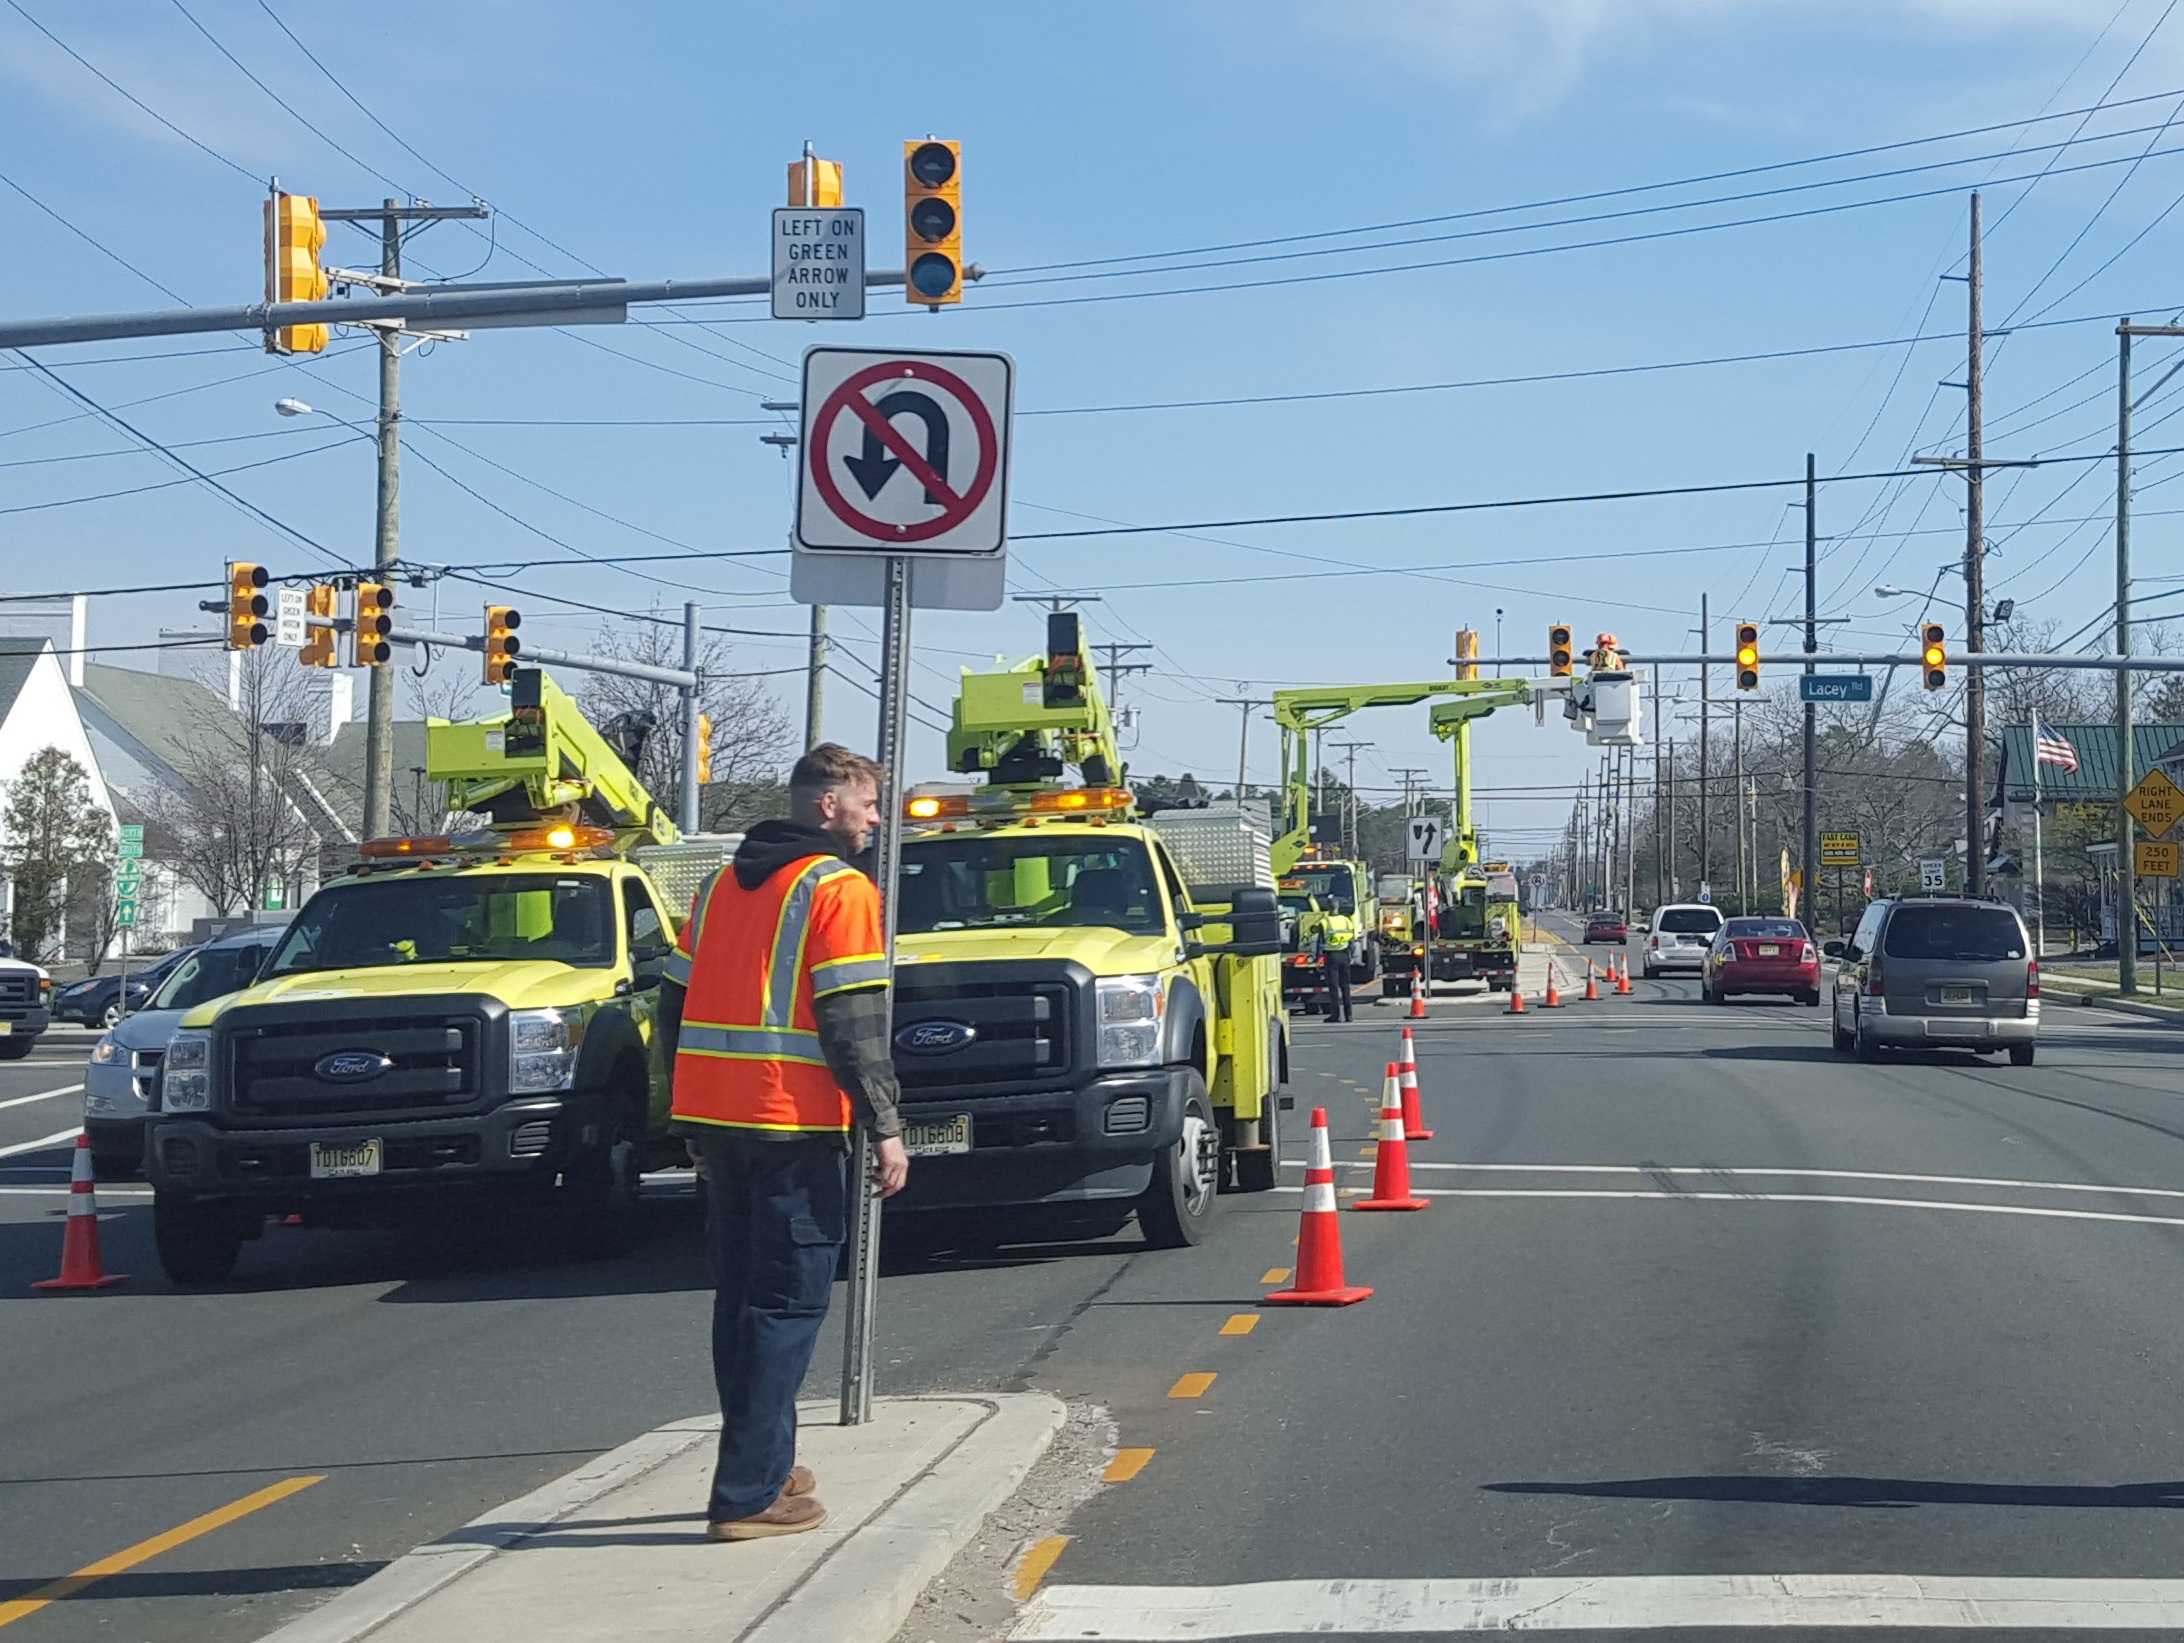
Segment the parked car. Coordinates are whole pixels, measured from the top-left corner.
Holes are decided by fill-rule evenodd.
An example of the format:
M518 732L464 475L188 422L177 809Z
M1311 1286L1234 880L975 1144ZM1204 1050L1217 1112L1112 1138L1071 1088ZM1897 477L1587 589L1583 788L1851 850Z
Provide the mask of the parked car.
M1954 898L1908 898L1871 903L1848 942L1828 942L1824 951L1839 960L1832 996L1831 1035L1835 1049L1872 1061L1886 1048L1957 1047L1990 1054L2006 1049L2014 1066L2033 1065L2040 1014L2038 964L2021 918L2007 905Z
M119 1020L94 1045L85 1073L84 1121L92 1152L94 1172L102 1179L121 1179L138 1173L142 1167L146 1125L155 1100L158 1072L168 1044L186 1011L250 984L283 931L278 927L258 927L192 949L181 955L145 1006Z
M1649 922L1641 953L1642 974L1649 979L1675 969L1701 973L1709 950L1725 919L1719 909L1707 903L1668 904L1656 909Z
M1583 943L1588 945L1596 943L1628 944L1628 923L1622 914L1614 913L1599 913L1588 918L1584 928Z
M126 1014L139 1010L193 948L184 948L155 960L144 968L123 974L118 971L81 980L56 989L51 1010L55 1019L111 1028Z
M1741 994L1785 995L1814 1008L1820 1004L1821 957L1808 931L1797 919L1743 916L1727 918L1709 949L1701 974L1701 1001L1714 1005Z

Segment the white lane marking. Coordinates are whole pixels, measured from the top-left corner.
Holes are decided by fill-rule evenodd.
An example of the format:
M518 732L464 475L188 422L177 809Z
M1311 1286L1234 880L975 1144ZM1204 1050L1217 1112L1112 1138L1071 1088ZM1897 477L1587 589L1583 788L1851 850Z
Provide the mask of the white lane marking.
M35 1094L0 1100L0 1110L5 1110L38 1102L69 1094L81 1092L84 1087L81 1082Z
M1283 1581L1208 1587L1046 1585L1021 1614L1008 1638L1028 1643L1097 1637L1115 1643L1192 1643L1298 1633L1384 1636L1527 1630L1696 1629L1740 1627L2176 1630L2184 1625L2184 1580L1793 1574L1410 1580Z
M82 1128L80 1124L39 1139L0 1147L0 1158L44 1150L67 1144L72 1144L80 1133Z
M1707 1202L1748 1204L1779 1203L1894 1207L2143 1225L2184 1227L2184 1218L2026 1205L1992 1204L1844 1194L1711 1192L1664 1189L1444 1188L1419 1187L1414 1182L1411 1193L1418 1197L1559 1200L1618 1200L1689 1204ZM1272 1189L1278 1193L1302 1194L1302 1186L1282 1186Z
M1827 1169L1751 1167L1661 1166L1432 1162L1411 1160L1411 1170L1498 1174L1623 1175L1717 1177L1767 1177L1892 1182L2184 1199L2184 1190L2106 1184ZM1340 1162L1370 1168L1370 1160L1345 1160ZM1283 1160L1285 1164L1303 1165L1301 1160Z
M65 1184L38 1186L12 1186L0 1185L0 1196L53 1196L66 1197L73 1189ZM153 1195L152 1188L109 1185L99 1185L96 1190L98 1198L150 1199Z

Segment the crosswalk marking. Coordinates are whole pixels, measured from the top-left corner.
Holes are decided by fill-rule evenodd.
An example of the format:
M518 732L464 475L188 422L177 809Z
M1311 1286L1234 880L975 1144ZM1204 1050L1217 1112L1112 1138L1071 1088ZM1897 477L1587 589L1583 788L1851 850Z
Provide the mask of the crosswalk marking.
M2184 1580L1793 1574L1405 1580L1294 1580L1223 1586L1049 1585L1023 1610L1008 1637L1014 1643L1051 1643L1095 1637L1106 1643L1218 1643L1222 1640L1323 1633L1346 1637L1446 1636L1495 1631L1697 1630L1703 1628L2138 1630L2174 1633L2184 1626Z

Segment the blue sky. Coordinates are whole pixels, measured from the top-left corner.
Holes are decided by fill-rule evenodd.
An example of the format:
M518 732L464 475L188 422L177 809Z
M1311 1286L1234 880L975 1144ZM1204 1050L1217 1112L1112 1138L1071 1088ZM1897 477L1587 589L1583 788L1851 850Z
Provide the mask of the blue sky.
M601 619L549 596L638 612L701 597L751 670L791 668L802 654L778 559L630 564L645 554L779 548L790 494L760 400L793 396L794 360L812 342L1006 348L1019 362L1015 534L1791 479L1812 449L1824 475L1892 470L1961 436L1961 282L1967 191L1987 185L1989 324L2026 323L1989 357L1993 454L2099 453L2113 440L2113 317L2174 313L2184 164L2184 25L2167 0L1387 0L1381 4L775 5L382 4L370 13L270 0L292 41L255 0L0 1L0 311L13 316L252 300L265 177L339 205L482 195L504 214L487 234L439 226L412 248L421 276L691 276L760 271L786 162L811 138L870 212L877 262L899 232L899 141L933 132L963 142L965 251L994 277L938 318L875 294L873 320L816 334L737 303L652 314L616 330L488 332L420 352L405 369L404 554L431 563L512 565L529 636L579 649ZM1793 614L1801 527L1790 490L1015 544L1011 588L1103 590L1094 636L1151 643L1155 671L1124 690L1142 712L1137 771L1232 772L1237 714L1212 700L1290 682L1440 677L1459 624L1532 655L1557 617L1649 650L1684 645L1704 592L1719 623ZM171 445L245 497L354 565L370 554L371 448L323 418L277 419L276 397L368 417L374 365L354 339L309 362L274 362L243 337L44 350L68 383ZM311 552L195 483L83 501L177 477L30 369L0 369L0 562L15 593L214 577L231 556L301 573ZM1857 644L1891 644L1912 612L1872 596L1876 582L1925 589L1961 550L1961 484L1929 477L1824 487L1822 604ZM2106 599L2112 471L2096 461L2004 476L1990 488L1991 587L2069 633ZM1504 714L1481 734L1487 825L1515 852L1558 825L1595 753L1559 724ZM941 705L960 664L1038 644L1037 618L1014 605L997 614L920 617L918 696ZM1363 786L1404 765L1446 768L1418 709L1357 719ZM127 644L197 620L189 593L97 600L93 641ZM2145 461L2138 567L2151 593L2179 574L2163 480L2176 458ZM2129 106L1814 166L1789 163L2137 97ZM1454 216L1767 166L1776 171L1522 212ZM830 731L869 744L871 703L846 681L833 687ZM843 669L869 684L874 621L842 612ZM440 583L440 625L471 627L486 589ZM1569 379L1570 373L1809 349L1802 357ZM2148 446L2184 432L2159 396L2144 411ZM365 262L365 236L337 225L330 257ZM1365 395L1358 391L1561 375L1565 379ZM1272 733L1258 727L1255 772L1272 775ZM2143 385L2172 350L2145 344ZM1209 398L1262 403L1114 410Z

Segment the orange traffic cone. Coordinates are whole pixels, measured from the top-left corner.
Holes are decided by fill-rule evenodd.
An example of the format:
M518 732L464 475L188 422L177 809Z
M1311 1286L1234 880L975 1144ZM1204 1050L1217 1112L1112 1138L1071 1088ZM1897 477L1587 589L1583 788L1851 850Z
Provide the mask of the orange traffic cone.
M125 1275L106 1275L103 1270L89 1137L79 1131L72 1160L70 1194L60 1274L55 1278L34 1283L32 1289L44 1292L70 1292L99 1290L126 1283Z
M1555 968L1551 960L1548 966L1548 980L1542 1008L1562 1008L1562 1000L1558 988Z
M1399 1080L1403 1101L1405 1139L1429 1140L1435 1133L1425 1126L1416 1070L1414 1041L1411 1030L1407 1027L1403 1030Z
M1512 982L1510 1003L1504 1013L1517 1014L1527 1013L1527 1008L1520 983Z
M1582 1001L1598 1001L1600 997L1592 960L1588 956L1585 986L1582 996Z
M1627 996L1633 993L1629 975L1628 959L1626 954L1622 961L1616 977L1615 993L1619 996Z
M1326 1109L1314 1108L1311 1117L1311 1143L1304 1189L1305 1197L1298 1242L1298 1264L1293 1286L1269 1293L1262 1298L1269 1303L1336 1306L1352 1304L1373 1294L1369 1286L1348 1286L1344 1278Z
M1430 1206L1428 1200L1411 1196L1399 1066L1392 1062L1387 1064L1383 1090L1374 1184L1371 1197L1352 1204L1354 1210L1421 1210Z
M1419 968L1413 972L1409 1013L1409 1019L1426 1019L1427 1015L1424 971L1426 961L1422 956L1419 961Z

